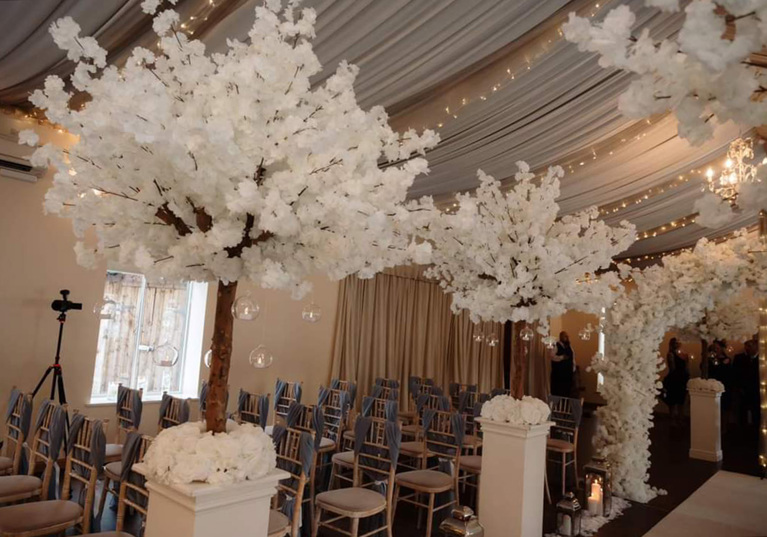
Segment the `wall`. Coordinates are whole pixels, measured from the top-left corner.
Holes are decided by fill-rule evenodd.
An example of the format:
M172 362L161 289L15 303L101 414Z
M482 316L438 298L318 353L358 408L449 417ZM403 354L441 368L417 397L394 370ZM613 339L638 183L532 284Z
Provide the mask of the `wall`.
M88 406L98 335L98 319L91 309L103 294L106 266L90 271L77 265L73 251L74 237L69 220L43 214L42 203L53 176L50 172L34 184L0 177L0 343L0 410L4 411L10 389L14 386L30 392L54 358L58 326L57 315L49 306L63 288L71 289L70 299L84 304L83 310L68 314L62 348L64 378L70 407L100 418L114 418L114 406ZM236 321L230 382L230 411L234 405L240 386L258 393L273 392L277 377L303 381L305 388L304 401L316 400L318 385L328 382L337 298L338 284L323 277L312 278L315 287L314 300L323 309L323 318L314 325L301 320L301 311L306 302L293 302L286 293L256 289L249 285L241 285L240 293L251 289L263 309L255 322ZM266 370L255 370L248 363L249 351L263 341L261 337L277 356L274 365ZM210 284L203 344L206 351L212 334L216 289L215 284ZM147 433L156 433L158 403L146 403L141 430ZM8 134L11 128L19 130L30 126L0 114L0 134ZM44 141L53 139L58 143L66 142L65 136L49 130L37 129ZM201 378L207 377L207 368L201 364ZM197 415L195 403L192 417ZM38 402L45 396L38 394Z

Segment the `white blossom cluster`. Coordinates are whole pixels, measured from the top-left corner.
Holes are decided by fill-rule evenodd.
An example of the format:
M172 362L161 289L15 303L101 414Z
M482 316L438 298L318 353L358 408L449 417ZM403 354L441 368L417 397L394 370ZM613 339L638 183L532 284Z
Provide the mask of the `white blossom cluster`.
M539 322L539 331L548 334L548 320L572 309L596 314L614 299L619 287L619 277L614 273L606 273L597 278L594 273L611 265L612 257L626 249L635 240L635 227L626 221L614 229L599 220L597 208L561 217L556 199L559 195L559 179L564 174L560 167L550 167L537 186L526 162L518 162L514 185L507 193L502 193L500 182L479 171L480 186L474 194L457 194L458 209L453 213L443 213L431 219L423 233L424 238L433 243L432 266L426 272L427 276L437 279L445 290L453 294L452 310L468 309L474 320Z
M736 205L711 192L706 192L694 202L694 210L699 213L694 222L704 227L715 229L723 227L729 224L739 215L751 214L755 215L762 210L767 210L767 165L762 165L758 168L757 181L744 183L740 186Z
M493 421L506 423L519 426L528 426L541 424L547 422L550 415L550 407L542 400L529 396L525 396L521 399L516 399L507 395L498 395L483 404L481 411L481 417Z
M747 291L734 296L728 301L716 305L714 309L707 311L705 318L699 323L693 327L688 327L687 331L695 335L697 339L703 339L711 341L717 339L743 341L750 339L758 332L759 322L759 302L755 294Z
M731 120L747 128L767 124L767 101L753 98L767 91L767 73L749 63L749 54L760 52L767 43L767 2L762 0L696 0L686 3L684 23L675 38L656 42L646 28L637 36L631 34L637 18L628 6L622 5L609 12L602 22L594 23L571 12L569 21L563 26L566 39L577 44L580 50L599 54L601 67L614 67L639 75L619 98L619 108L627 117L640 118L672 110L677 117L679 135L694 145L699 145L712 136L715 123ZM645 0L646 5L677 13L683 4L678 0ZM728 33L727 16L734 33Z
M206 55L204 45L179 31L179 14L169 9L155 15L153 27L160 39L157 52L136 46L123 69L106 65L106 53L93 38L80 36L80 27L69 17L55 22L50 30L56 42L77 63L71 86L90 97L81 109L70 109L71 92L60 78L52 75L30 99L52 120L80 138L67 152L48 144L37 149L32 158L34 165L52 164L58 170L45 201L46 210L72 219L76 235L82 239L87 228L95 228L98 244L93 247L80 240L77 245L78 262L91 267L99 257L174 280L231 282L246 278L266 288L288 289L298 298L310 289L305 277L316 270L338 280L352 273L367 278L391 265L428 261L429 243L416 244L407 233L412 215L419 213L419 202L406 202L407 192L416 175L427 171L426 159L416 157L439 140L434 132L396 134L387 124L387 115L380 106L365 112L358 106L353 89L357 68L343 62L325 84L312 89L309 79L321 69L309 41L314 35L315 11L308 9L296 12L292 1L285 10L279 0L268 0L257 9L248 43L230 41L226 54ZM146 0L143 9L153 15L162 1ZM34 146L38 141L33 133L23 132L20 140Z
M698 391L719 393L723 393L725 390L723 383L715 379L693 378L688 381L687 385L688 391Z
M696 323L723 304L728 304L748 287L759 297L767 296L767 281L764 277L767 259L754 253L761 248L758 238L742 232L732 239L718 244L701 239L693 251L663 258L662 264L641 270L621 266L624 275L634 278L636 287L621 295L612 307L607 322L608 346L606 357L597 356L592 360L591 369L604 376L604 382L598 389L608 404L597 410L600 423L594 445L613 465L615 493L635 501L647 502L660 492L648 485L650 461L650 431L660 383L659 374L665 366L665 359L658 353L665 333L673 327L685 327Z
M163 430L156 436L147 452L143 461L148 471L147 477L164 484L186 484L196 482L204 482L212 484L227 484L256 479L265 475L276 468L276 454L272 439L261 428L248 423L239 424L229 419L226 434L215 434L205 431L205 422L191 422Z

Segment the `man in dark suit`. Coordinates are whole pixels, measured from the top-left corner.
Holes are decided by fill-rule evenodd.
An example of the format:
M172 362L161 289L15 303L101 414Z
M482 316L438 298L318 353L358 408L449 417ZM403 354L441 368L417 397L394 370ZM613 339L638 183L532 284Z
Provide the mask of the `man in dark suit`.
M758 347L757 341L753 339L746 342L744 346L744 352L736 356L733 365L733 385L735 394L739 402L739 417L741 425L749 424L749 416L753 427L758 427L760 418L759 366Z

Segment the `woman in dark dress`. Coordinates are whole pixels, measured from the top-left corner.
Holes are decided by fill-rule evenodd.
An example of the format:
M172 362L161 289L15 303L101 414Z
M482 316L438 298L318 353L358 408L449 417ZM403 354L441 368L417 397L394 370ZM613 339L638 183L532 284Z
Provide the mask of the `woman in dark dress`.
M569 397L573 397L574 363L574 355L567 332L560 332L559 340L556 347L556 355L552 358L551 369L551 394L556 396Z
M674 422L681 423L684 419L683 412L687 391L687 383L689 379L689 373L688 364L689 356L681 350L681 345L676 338L672 338L669 343L669 351L666 358L667 363L668 373L663 381L664 393L664 401L669 408L669 412Z

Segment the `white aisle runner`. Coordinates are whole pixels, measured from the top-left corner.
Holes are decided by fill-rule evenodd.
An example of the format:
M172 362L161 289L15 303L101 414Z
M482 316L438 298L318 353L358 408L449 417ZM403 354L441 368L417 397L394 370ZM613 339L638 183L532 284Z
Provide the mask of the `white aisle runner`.
M657 524L645 537L767 537L767 480L741 474L719 471L685 501Z

